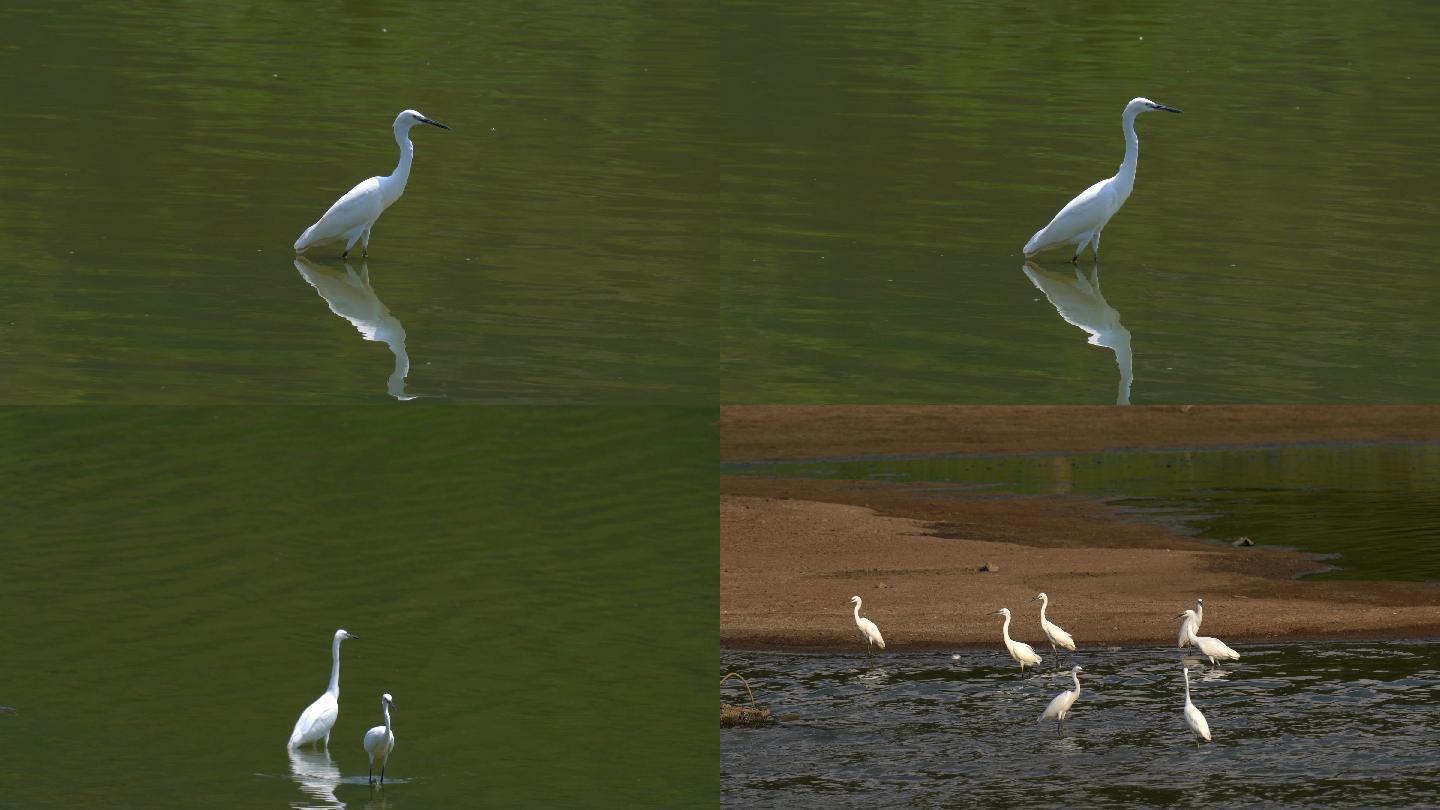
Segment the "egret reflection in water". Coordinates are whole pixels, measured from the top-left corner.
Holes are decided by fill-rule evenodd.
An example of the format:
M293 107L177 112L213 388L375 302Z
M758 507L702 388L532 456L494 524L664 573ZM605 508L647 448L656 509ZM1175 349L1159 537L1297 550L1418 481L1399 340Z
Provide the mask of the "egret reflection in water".
M1088 343L1114 350L1120 375L1116 405L1129 405L1133 373L1131 334L1120 322L1120 315L1105 299L1100 288L1098 267L1091 267L1088 272L1077 268L1069 272L1044 271L1033 262L1026 262L1022 270L1030 280L1047 298L1064 320L1089 334Z
M406 394L405 379L409 370L409 360L405 345L405 330L399 321L378 298L370 284L368 263L362 261L359 274L346 262L344 273L337 269L319 266L303 257L296 257L294 263L302 278L313 287L327 303L331 311L350 322L366 340L386 343L394 355L394 370L387 382L387 389L390 395L401 400L415 399L415 395Z
M340 784L342 777L339 767L331 760L328 751L303 751L296 749L288 749L292 774L302 791L313 799L313 803L299 802L291 803L296 810L329 810L347 806L334 795L335 788Z

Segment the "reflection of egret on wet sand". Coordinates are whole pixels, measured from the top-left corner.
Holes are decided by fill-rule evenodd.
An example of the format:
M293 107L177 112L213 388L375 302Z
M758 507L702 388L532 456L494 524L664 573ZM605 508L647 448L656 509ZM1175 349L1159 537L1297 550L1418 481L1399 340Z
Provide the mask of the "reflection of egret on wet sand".
M298 810L328 810L334 808L344 808L345 804L336 797L334 791L342 780L340 768L331 760L328 752L302 751L295 749L289 749L289 754L292 774L302 791L315 800L311 804L296 802L291 805Z
M394 355L395 363L394 370L387 383L387 389L391 396L401 400L410 400L416 397L405 392L405 380L409 370L409 360L405 345L405 330L398 320L379 299L371 287L367 263L362 262L359 274L347 262L343 273L337 269L322 267L302 257L296 257L294 264L301 275L324 298L332 312L350 322L366 340L386 343Z
M1117 405L1129 405L1133 372L1130 332L1120 323L1119 313L1106 301L1101 292L1097 267L1092 267L1088 273L1077 268L1071 272L1044 271L1032 262L1026 262L1023 271L1037 289L1044 293L1062 319L1090 334L1088 343L1112 349L1115 354L1120 376L1117 394Z

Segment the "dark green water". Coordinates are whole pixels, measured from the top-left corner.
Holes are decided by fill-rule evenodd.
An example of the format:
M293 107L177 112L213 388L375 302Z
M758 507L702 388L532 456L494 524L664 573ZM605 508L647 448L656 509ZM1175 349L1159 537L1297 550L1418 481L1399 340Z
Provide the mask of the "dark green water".
M368 269L374 292L407 334L409 393L467 402L711 404L716 388L717 272L707 258L715 73L712 7L499 2L416 6L398 1L327 7L86 5L23 0L0 7L0 65L8 116L0 135L0 239L6 258L4 295L0 297L0 403L362 403L387 401L393 358L330 313L292 264L292 243L344 191L369 176L389 174L398 160L390 125L399 110L414 107L454 128L412 133L417 153L406 194L374 226ZM330 272L345 273L338 250L318 249L311 258Z
M1133 403L1432 403L1440 400L1440 330L1435 329L1440 292L1431 243L1440 183L1430 132L1440 101L1440 51L1433 47L1440 6L1412 1L1372 6L1338 3L1081 5L925 1L892 7L850 1L813 4L753 0L726 4L721 49L726 58L718 253L724 270L721 329L722 400L731 403L1114 404L1122 387L1116 357L1066 321L1024 271L1020 247L1073 196L1115 171L1122 158L1121 109L1135 95L1179 107L1185 114L1141 116L1139 169L1134 193L1103 233L1100 303L1130 334ZM1038 256L1043 271L1074 276L1061 250Z
M973 496L979 490L992 497L1021 497L1031 494L1074 494L1107 498L1146 517L1171 522L1203 538L1227 542L1246 535L1258 544L1285 546L1339 556L1329 562L1336 568L1317 577L1427 581L1440 580L1440 445L1398 445L1293 447L1239 451L1227 450L865 459L728 466L728 472L780 477L889 480L899 482L954 482Z
M0 805L26 808L335 806L302 791L302 782L352 807L699 806L714 802L716 749L708 673L694 664L715 655L717 599L714 411L586 407L430 409L399 414L383 409L88 408L0 409L0 611L5 651L0 703L18 712L0 715ZM331 759L288 759L284 744L298 714L327 686L331 634L340 626L362 637L342 647L340 715L331 739ZM364 730L380 723L379 694L394 694L396 746L382 803L365 786Z

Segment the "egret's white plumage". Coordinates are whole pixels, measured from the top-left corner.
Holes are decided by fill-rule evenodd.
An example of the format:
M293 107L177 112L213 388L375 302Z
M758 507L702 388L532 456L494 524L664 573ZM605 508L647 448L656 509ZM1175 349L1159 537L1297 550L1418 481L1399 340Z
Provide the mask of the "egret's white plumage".
M859 612L862 601L860 595L852 596L851 601L854 607L854 617L859 634L866 643L867 654L871 654L871 647L878 647L885 650L885 643L875 623L868 619L860 616Z
M1057 647L1066 649L1073 652L1076 648L1075 644L1071 635L1057 625L1049 621L1046 616L1046 609L1048 605L1048 596L1042 592L1033 597L1031 601L1041 601L1040 622L1044 633L1052 647L1052 653L1055 657L1058 669L1058 652Z
M391 724L390 710L393 705L393 698L388 692L382 695L381 703L385 721L384 725L373 727L367 731L364 737L364 747L369 757L369 782L374 783L373 768L377 758L381 765L380 783L384 785L385 771L389 754L394 749L395 739Z
M1048 719L1055 719L1063 728L1063 722L1080 695L1081 688L1077 673L1084 670L1081 666L1076 665L1072 669L1072 675L1075 685L1074 689L1061 692L1052 700L1037 722L1042 722Z
M1203 655L1209 658L1213 666L1218 666L1218 660L1236 660L1240 659L1240 654L1228 646L1218 638L1198 635L1191 629L1188 636L1189 642L1197 647ZM1177 616L1177 618L1186 618L1186 624L1181 626L1194 628L1191 622L1195 617L1197 613L1193 610L1188 609Z
M1184 674L1185 690L1185 703L1183 712L1186 724L1196 739L1197 746L1200 739L1211 741L1211 735L1207 720L1197 707L1191 701L1188 667L1181 666Z
M403 194L410 172L413 159L413 146L407 134L415 124L425 124L448 130L448 126L428 118L414 110L403 110L396 118L392 126L395 139L400 149L400 159L392 175L372 177L359 183L335 202L318 221L304 231L294 244L296 254L303 253L313 246L342 240L346 243L343 256L347 256L358 240L362 245L362 255L368 255L368 244L372 227L381 214Z
M1197 634L1203 619L1203 599L1197 597L1193 618L1187 618L1183 621L1179 631L1177 646L1182 649L1190 646L1189 636Z
M332 643L332 671L328 687L325 692L304 710L299 717L290 736L287 747L291 749L324 739L327 750L329 736L338 716L339 676L339 658L341 641L356 637L341 628L335 632Z
M1046 226L1034 234L1023 248L1026 257L1050 248L1065 245L1074 245L1073 263L1087 245L1091 245L1094 257L1098 262L1098 247L1102 230L1127 199L1133 188L1138 160L1138 140L1134 128L1134 120L1140 114L1153 111L1182 112L1177 109L1156 103L1144 98L1134 98L1127 104L1122 115L1122 128L1126 143L1124 158L1116 175L1092 185L1065 205Z
M1038 666L1042 660L1040 656L1036 654L1032 647L1026 643L1012 640L1008 632L1011 619L1010 611L1006 607L993 612L992 615L1002 615L1004 619L1002 626L1002 637L1007 650L1013 659L1019 663L1022 673L1027 665Z

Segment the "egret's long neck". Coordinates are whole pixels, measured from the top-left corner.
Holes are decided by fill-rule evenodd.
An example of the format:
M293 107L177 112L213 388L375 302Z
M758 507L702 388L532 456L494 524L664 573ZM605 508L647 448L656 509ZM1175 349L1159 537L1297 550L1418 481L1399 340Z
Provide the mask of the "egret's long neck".
M854 617L858 625L860 619L859 612L861 602L857 601L854 606Z
M1081 689L1080 683L1078 679L1078 673L1072 670L1072 677L1074 681L1075 685L1075 692L1077 697L1079 696Z
M387 732L390 732L391 728L391 723L390 708L388 702L384 706L385 727Z
M400 197L408 181L413 159L413 145L408 136L408 129L396 128L394 132L396 141L400 150L400 157L394 172L386 178L382 178L381 187L383 203L387 206Z
M327 692L338 699L339 691L340 653L341 637L336 637L333 642L332 647L332 671L328 687Z
M1197 627L1203 622L1203 604L1198 602L1197 603L1196 614L1194 623Z
M1116 177L1125 189L1127 194L1129 190L1133 185L1138 162L1138 138L1134 128L1135 114L1127 114L1122 117L1122 127L1125 139L1125 151L1123 160Z
M1188 670L1184 670L1185 692L1186 702L1190 704L1191 700L1190 686L1188 675Z
M1040 617L1043 624L1046 620L1046 610L1048 603L1048 598L1041 598L1041 606Z
M1011 616L1005 615L1002 627L1002 636L1008 645L1010 642L1010 638L1008 632Z

